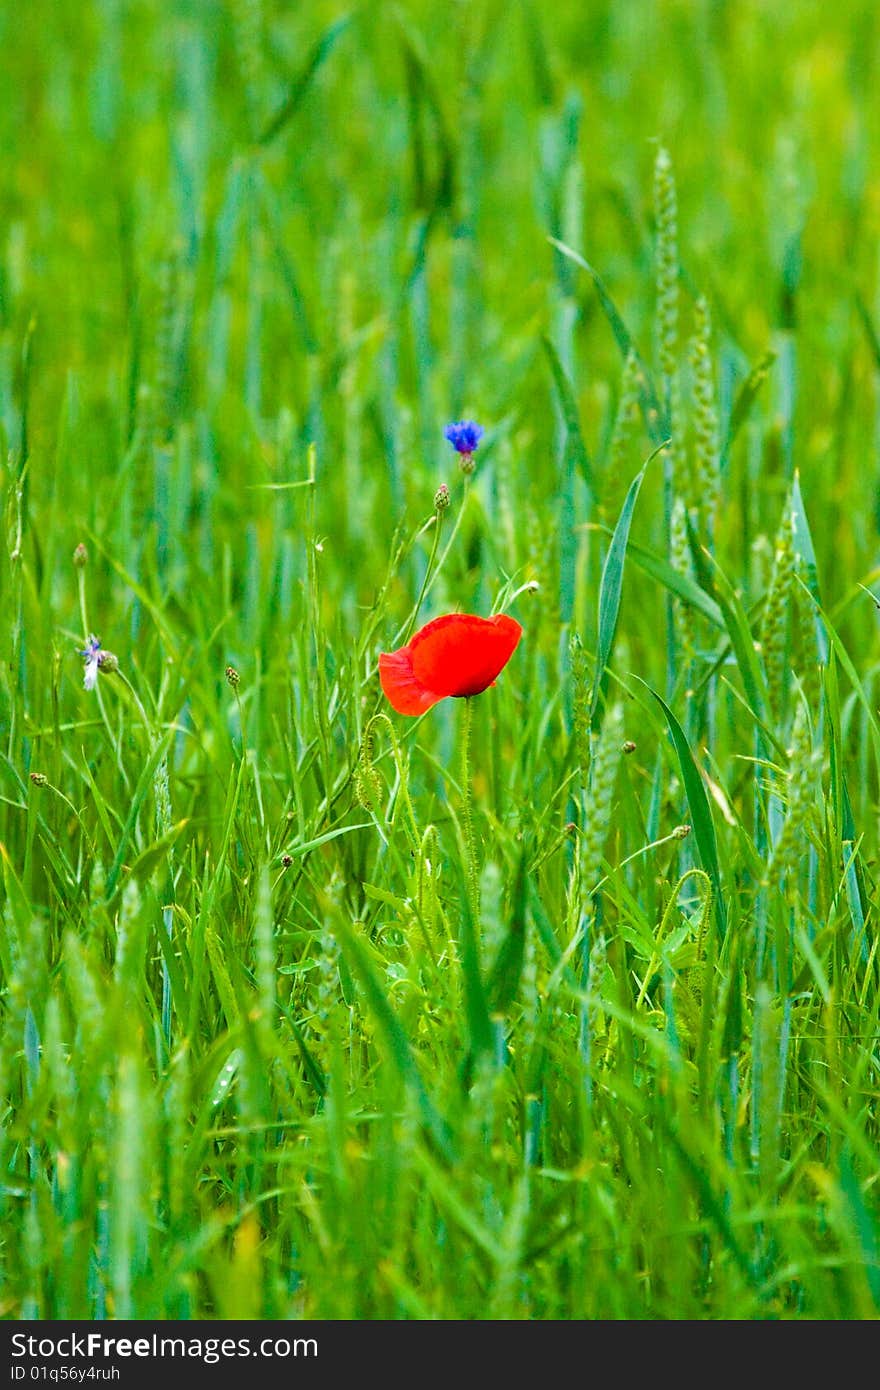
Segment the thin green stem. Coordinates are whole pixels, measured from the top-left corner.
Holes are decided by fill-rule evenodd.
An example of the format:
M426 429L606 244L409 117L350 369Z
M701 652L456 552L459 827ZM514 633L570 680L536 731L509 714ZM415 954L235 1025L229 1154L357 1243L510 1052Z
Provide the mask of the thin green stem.
M407 620L394 639L394 646L407 641L412 631L422 604L433 586L446 561L461 525L467 507L469 496L469 480L466 475L463 480L463 497L454 525L439 559L434 563L439 545L441 513L435 513L437 520L431 553L419 596L413 609Z
M156 770L153 781L155 805L156 832L159 837L168 833L172 826L172 811L169 786L167 757L163 757ZM172 1026L172 1001L171 980L167 962L163 952L162 965L162 996L161 1009L162 1031L166 1046L170 1055ZM152 749L158 740L158 731L153 727L142 702L130 680L119 667L115 665L113 673L123 685L137 710L146 732L148 749ZM169 846L168 866L163 894L164 904L161 910L163 927L167 940L171 941L173 929L173 910L174 886L171 868L171 850Z
M467 885L472 914L475 922L479 920L479 879L473 821L470 756L472 721L472 697L468 696L464 698L461 728L461 776L462 818L465 838Z
M408 641L414 629L427 590L438 549L443 513L438 510L433 517L434 523L432 545L420 591L413 609L400 635L404 644Z
M243 761L246 757L247 749L245 735L245 725L243 707L240 696L238 685L236 684L233 688L238 712L240 735L240 756Z
M88 622L85 589L85 575L84 568L77 568L77 580L79 603L84 641L87 643L90 637Z
M66 804L76 819L89 850L90 855L93 859L97 858L97 851L93 840L80 812L71 800L56 786L52 782L46 781L44 790L51 792Z
M455 540L467 508L470 494L470 481L466 474L463 479L463 491L462 502L448 540L432 575L425 587L425 597L431 589L445 562Z
M94 685L94 693L101 716L117 758L117 764L126 780L120 748L104 703L101 680ZM86 595L86 583L85 568L81 566L77 568L77 584L84 645L88 646L92 635L88 618ZM152 743L152 732L147 722L148 742Z
M121 669L116 669L114 673L126 688L140 716L147 734L149 744L152 746L155 736L154 730L143 705L132 684Z

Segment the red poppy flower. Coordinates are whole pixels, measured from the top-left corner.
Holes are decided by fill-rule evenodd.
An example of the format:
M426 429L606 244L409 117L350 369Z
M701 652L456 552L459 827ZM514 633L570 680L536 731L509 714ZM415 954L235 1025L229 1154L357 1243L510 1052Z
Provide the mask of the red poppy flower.
M467 614L450 614L436 618L416 632L407 645L392 653L382 653L379 657L379 674L384 693L395 710L402 714L419 715L447 696L464 697L476 695L495 683L496 678L511 657L521 637L522 627L516 620L503 613L487 619Z

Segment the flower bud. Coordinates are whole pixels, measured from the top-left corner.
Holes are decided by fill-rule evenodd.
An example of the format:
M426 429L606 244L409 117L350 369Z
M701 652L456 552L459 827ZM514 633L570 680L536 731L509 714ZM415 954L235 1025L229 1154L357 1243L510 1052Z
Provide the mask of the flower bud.
M29 775L31 783L38 787L45 787L48 783L48 778L43 772L31 772Z
M225 669L225 676L228 683L233 689L237 689L240 683L240 675L236 668L228 664Z
M450 495L448 486L443 482L438 488L434 497L434 505L435 511L439 514L446 510L450 504Z
M112 674L119 671L119 662L117 657L114 653L102 649L98 655L97 660L98 669L105 674Z
M76 568L81 569L87 565L88 561L88 551L84 543L80 542L76 547L73 553L73 563Z

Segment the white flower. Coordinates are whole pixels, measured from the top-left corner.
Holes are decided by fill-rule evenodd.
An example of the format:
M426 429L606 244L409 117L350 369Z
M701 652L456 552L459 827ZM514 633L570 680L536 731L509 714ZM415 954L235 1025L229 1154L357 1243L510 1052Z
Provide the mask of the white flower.
M91 634L86 648L79 653L84 659L85 663L83 683L86 690L91 691L96 685L102 652L100 641L95 636Z

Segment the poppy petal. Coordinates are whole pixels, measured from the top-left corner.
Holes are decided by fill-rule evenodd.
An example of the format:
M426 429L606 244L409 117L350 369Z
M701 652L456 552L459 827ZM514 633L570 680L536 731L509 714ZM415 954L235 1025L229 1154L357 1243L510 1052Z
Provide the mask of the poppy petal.
M515 649L522 634L521 624L507 615L501 614L489 619L467 614L448 614L434 620L415 633L408 645L393 653L383 653L379 659L380 680L388 700L399 713L420 714L445 696L465 697L479 694L493 684Z
M445 696L463 697L479 694L492 684L511 656L521 636L522 627L506 614L487 619L467 614L452 614L438 618L415 634L411 642L414 673L419 683Z
M380 680L385 696L394 709L400 714L415 715L423 713L443 697L420 684L414 673L411 647L406 646L393 653L381 653L378 661Z

